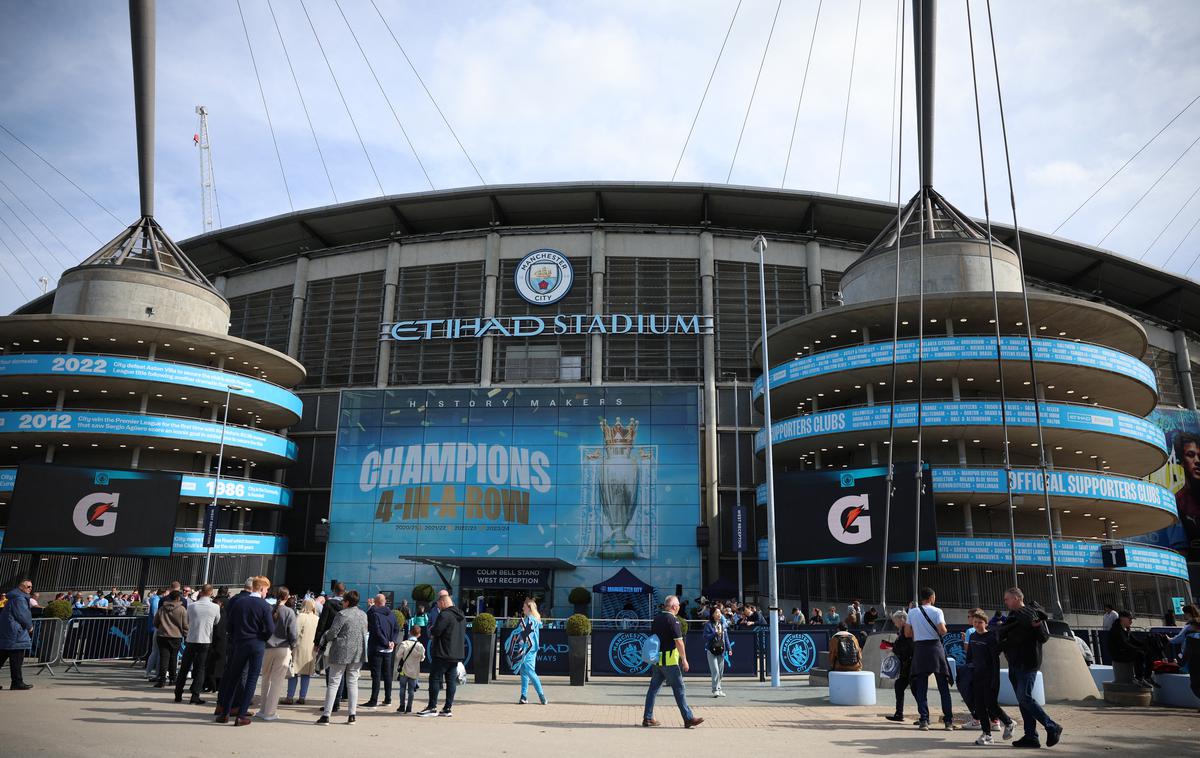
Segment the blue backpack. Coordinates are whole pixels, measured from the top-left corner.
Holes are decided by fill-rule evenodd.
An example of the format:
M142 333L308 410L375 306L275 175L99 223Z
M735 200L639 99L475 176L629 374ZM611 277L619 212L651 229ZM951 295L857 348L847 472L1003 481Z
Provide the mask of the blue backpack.
M657 634L648 634L643 641L641 651L641 657L643 662L647 664L655 664L659 662L660 650L660 641Z

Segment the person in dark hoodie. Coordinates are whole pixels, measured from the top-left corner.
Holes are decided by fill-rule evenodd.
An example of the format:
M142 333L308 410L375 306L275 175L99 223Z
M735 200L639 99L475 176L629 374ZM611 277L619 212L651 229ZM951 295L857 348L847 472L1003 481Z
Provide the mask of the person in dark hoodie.
M243 726L251 724L249 708L261 670L267 641L275 632L271 606L264 599L270 587L270 582L266 577L258 576L251 579L251 591L237 596L228 603L226 613L229 617L228 642L230 649L226 667L222 677L215 714L217 723L228 723L230 714L236 717L235 726Z
M1149 647L1146 643L1133 637L1131 633L1133 614L1127 610L1121 610L1109 631L1109 651L1112 661L1128 663L1133 666L1135 683L1147 687L1154 686L1152 675L1153 670L1150 662Z
M1004 603L1009 612L1004 622L997 631L1001 649L1006 654L1009 665L1009 679L1017 698L1024 726L1024 737L1012 743L1015 748L1041 748L1036 725L1041 724L1046 731L1046 745L1050 748L1059 742L1064 728L1049 717L1034 698L1033 691L1042 658L1042 646L1049 638L1047 624L1048 616L1042 609L1025 605L1023 590L1013 586L1004 594Z
M1000 706L998 701L1000 678L998 633L988 627L988 616L981 610L975 609L968 618L975 630L967 639L966 661L972 675L971 691L973 699L971 710L979 721L982 732L975 745L994 745L991 732L992 720L999 720L1004 726L1002 739L1007 740L1011 739L1015 724Z
M371 607L367 610L368 642L368 664L371 672L372 682L370 699L361 707L370 708L379 706L378 699L381 682L384 688L384 707L392 703L392 683L391 679L392 659L395 648L400 639L400 629L399 624L392 610L386 606L387 598L382 594L377 594Z
M465 616L454 604L448 591L442 589L437 598L436 603L439 612L429 628L429 649L431 661L428 706L416 715L423 717L440 716L451 717L457 685L457 665L465 656ZM446 702L439 714L437 706L443 679L446 687Z
M177 661L181 644L189 630L187 612L183 603L180 590L173 590L160 605L154 618L155 638L159 651L159 662L155 687L163 688L168 681L174 684L177 668Z

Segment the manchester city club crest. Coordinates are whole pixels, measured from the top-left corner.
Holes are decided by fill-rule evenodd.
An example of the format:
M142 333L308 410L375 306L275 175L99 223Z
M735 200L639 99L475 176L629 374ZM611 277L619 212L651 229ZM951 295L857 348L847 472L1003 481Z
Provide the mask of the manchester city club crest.
M649 668L649 664L642 659L642 647L647 635L633 632L626 632L615 635L610 643L608 653L610 665L615 673L627 675L638 675L646 672Z
M791 673L805 673L811 669L817 660L817 651L811 635L804 633L793 633L784 635L780 643L780 663L784 671Z
M519 295L528 302L537 305L548 305L558 302L568 293L573 283L573 270L569 261L561 252L550 249L539 249L526 254L518 264L514 276L514 284Z

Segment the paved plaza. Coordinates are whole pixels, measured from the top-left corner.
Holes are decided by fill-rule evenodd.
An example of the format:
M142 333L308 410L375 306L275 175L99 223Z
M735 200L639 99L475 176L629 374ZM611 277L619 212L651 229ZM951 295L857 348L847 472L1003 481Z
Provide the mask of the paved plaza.
M170 690L154 689L127 663L86 666L85 673L26 676L36 687L25 693L0 692L0 756L124 756L129 757L365 755L371 750L399 750L405 755L459 754L480 749L496 754L597 755L628 754L632 751L749 751L765 756L805 750L810 755L890 754L961 755L964 750L988 750L973 746L974 730L922 732L883 720L893 704L891 691L880 689L878 706L846 707L826 705L827 689L808 686L803 679L787 680L779 690L757 682L726 681L727 699L708 698L706 681L689 682L692 707L706 722L696 730L684 731L668 689L661 693L655 715L663 724L654 730L639 727L644 682L601 680L582 688L570 687L562 677L545 679L550 705L516 705L517 685L509 676L489 685L462 685L452 719L397 716L391 709L359 710L358 724L346 726L344 709L329 726L314 726L323 687L314 680L307 706L280 706L280 721L239 728L212 722L212 707L174 704ZM1162 708L1114 708L1096 700L1068 705L1051 703L1049 710L1067 729L1054 754L1099 755L1107 751L1165 756L1193 754L1200 734L1200 715L1190 710Z

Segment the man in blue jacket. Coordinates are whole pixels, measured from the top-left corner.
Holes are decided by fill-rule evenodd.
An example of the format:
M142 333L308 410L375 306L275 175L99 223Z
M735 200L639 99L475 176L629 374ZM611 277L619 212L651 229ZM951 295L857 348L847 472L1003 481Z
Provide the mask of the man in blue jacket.
M0 670L8 660L11 673L11 690L27 690L33 687L23 681L22 666L24 658L31 648L31 634L34 629L30 607L31 580L22 579L15 588L7 593L7 604L0 611Z
M261 671L266 643L275 630L271 606L264 600L271 583L266 577L258 576L252 578L250 590L227 603L229 655L219 689L215 721L226 724L230 715L236 716L235 726L243 726L251 724L249 708Z
M386 597L382 594L377 594L367 613L368 634L368 659L372 680L371 697L362 707L371 708L379 706L378 697L381 681L384 687L384 707L391 704L392 683L391 678L393 652L399 640L400 630L399 625L393 612L386 604Z

